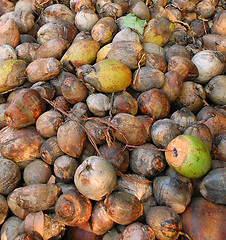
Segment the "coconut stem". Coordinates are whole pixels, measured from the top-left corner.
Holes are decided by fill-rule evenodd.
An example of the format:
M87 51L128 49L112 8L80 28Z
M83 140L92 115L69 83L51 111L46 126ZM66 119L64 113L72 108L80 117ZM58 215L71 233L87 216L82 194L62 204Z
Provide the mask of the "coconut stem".
M226 4L224 0L221 0L221 2L226 9Z
M71 120L76 122L83 128L87 135L90 142L100 157L101 156L102 156L100 152L94 139L87 129L81 124L79 122L76 118L74 118L65 111L62 109L58 107L51 101L43 97L43 99L57 110L63 114L64 115L71 119ZM83 120L92 120L99 121L106 124L107 126L107 128L105 129L109 130L105 132L106 140L108 145L111 145L111 137L109 131L111 129L115 129L116 127L111 124L107 121L100 119L89 117L91 118L83 118ZM122 132L119 133L125 138L126 142L128 142L126 138Z
M188 23L178 20L171 21L174 23L179 23L186 27L186 28L190 29L190 27Z
M157 151L168 152L172 152L176 154L177 154L177 151L168 149L162 149L154 148L146 147L138 146L130 145L126 145L126 147L131 148L146 149Z
M144 184L151 183L152 181L147 180L143 179L139 179L135 177L132 175L130 175L124 174L116 169L115 170L117 175L125 179L130 180L134 182L134 181L139 183ZM119 184L118 187L121 187Z
M208 33L207 28L205 24L205 22L206 21L202 20L204 31L206 35Z
M203 124L211 118L215 116L216 115L212 113L210 114L205 118L198 123Z
M19 86L21 87L17 87L7 90L6 90L0 93L0 96L13 91L24 88L24 86Z
M90 134L88 130L87 132L87 129L74 118L67 113L67 112L60 108L55 105L57 104L55 104L51 101L43 97L44 100L60 112L69 118L73 121L77 122L84 130L86 133L88 137L90 142L95 149L99 155L100 157L101 155L101 153L100 153L98 148L96 144L94 139L93 138Z
M192 238L189 238L191 237L187 234L180 231L179 230L179 234L185 237L189 240L192 240Z
M109 115L109 122L112 118L112 112L114 97L114 91L111 96L110 104Z
M137 77L141 67L140 65L144 57L146 56L145 53L141 56L141 57L138 63L138 68L134 77L133 83L134 85L137 79Z
M196 94L203 102L206 106L210 106L209 105L206 100L201 97L197 92Z

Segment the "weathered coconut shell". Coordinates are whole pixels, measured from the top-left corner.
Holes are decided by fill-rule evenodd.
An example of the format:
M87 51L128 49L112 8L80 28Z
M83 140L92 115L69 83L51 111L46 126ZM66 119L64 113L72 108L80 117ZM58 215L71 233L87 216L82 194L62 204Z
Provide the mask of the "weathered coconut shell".
M218 168L209 172L203 179L200 185L200 191L203 197L212 202L216 204L222 204L226 205L226 168Z
M0 82L0 92L4 92L5 91L21 85L24 83L25 79L25 73L26 65L24 61L15 59L6 59L8 60L4 60L0 61L0 73L1 77Z
M226 207L222 205L212 203L212 202L208 201L201 197L193 198L191 203L183 214L181 214L181 218L183 227L183 232L187 233L193 240L208 239L224 239L226 234L225 225L225 221ZM210 220L212 223L210 228L209 224Z
M8 127L2 129L0 133L0 147L1 155L6 158L10 159L18 163L38 158L40 158L40 150L41 146L44 142L44 139L41 137L33 126L29 126L21 129L15 129Z

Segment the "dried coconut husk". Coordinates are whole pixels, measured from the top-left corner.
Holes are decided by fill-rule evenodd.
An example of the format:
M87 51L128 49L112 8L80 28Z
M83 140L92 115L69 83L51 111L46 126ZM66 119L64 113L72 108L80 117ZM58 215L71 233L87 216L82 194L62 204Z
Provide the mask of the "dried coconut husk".
M221 161L226 164L226 150L225 152L226 146L226 134L222 134L215 138L215 142L213 143L212 156L213 159L217 159L217 160Z
M225 234L226 234L224 225L225 221L226 208L222 205L212 203L208 201L201 197L193 198L191 203L186 210L181 216L183 231L187 233L194 240L205 239L224 239ZM211 229L209 225L210 220L212 222Z
M35 58L36 56L36 52L37 50L40 46L40 44L34 42L28 43L30 42L26 42L19 44L15 49L17 55L19 59L23 60L24 61L28 64L32 62Z
M141 203L141 201L139 201L137 197L129 193L121 191L114 191L104 199L104 204L106 208L106 211L109 217L115 222L122 225L127 225L135 221L141 216L143 215L143 207Z
M0 19L3 20L5 20L12 19L16 24L20 33L26 33L30 30L31 30L34 24L35 16L30 12L22 10L18 10L20 11L14 11L6 13L3 15L2 15Z
M37 40L39 43L43 43L49 40L56 38L62 38L70 43L71 43L77 34L78 32L77 28L72 23L62 20L55 20L57 21L47 23L40 27L37 32Z
M90 200L83 195L78 192L78 190L72 191L74 190L70 190L60 196L57 201L55 205L55 212L57 217L59 221L68 226L76 226L82 224L83 224L88 221L91 215L92 210L92 206Z
M96 234L92 231L90 222L89 221L81 225L73 227L68 227L66 235L67 239L71 239L82 240L86 239L93 240L101 240L103 235L98 235Z
M6 239L16 239L14 238L18 236L17 235L23 232L23 223L21 219L15 216L11 216L3 223L5 224L1 225L1 238Z
M0 3L0 16L7 12L10 12L14 10L15 6L16 5L12 2L7 0L2 0Z
M75 20L75 15L66 5L57 3L58 4L53 4L45 8L39 16L39 21L37 22L41 25L44 25L45 23L57 20L62 20L67 21L73 24L74 24Z
M0 82L0 93L3 94L7 93L8 90L12 91L14 88L20 86L25 82L26 78L25 71L26 67L26 63L24 61L17 59L8 59L4 60L1 60L0 63L0 73L1 77ZM0 36L1 34L1 25L0 27ZM0 37L0 46L1 44L1 35Z
M97 41L102 45L104 45L112 41L112 40L118 29L117 25L112 17L105 17L100 19L99 19L93 27L91 31L92 38Z
M134 222L126 227L125 229L120 235L118 239L119 240L131 240L135 239L150 240L154 240L155 238L155 234L151 227L145 224L143 224L139 222Z
M21 129L13 129L9 127L6 127L1 130L0 134L1 138L0 143L0 150L3 157L10 159L17 163L23 162L40 157L40 148L44 141L45 140L41 137L33 126L29 126Z
M24 221L24 229L25 233L31 234L36 234L42 238L43 240L54 239L61 239L65 232L65 225L62 223L57 219L55 214L45 214L41 211L40 211L36 213L32 213L28 214Z
M51 58L40 58L36 60L35 60L28 65L26 69L26 73L29 81L33 83L40 81L46 81L52 79L58 75L62 70L62 66L59 61L55 58L53 57L49 57Z
M35 59L42 58L46 58L53 57L57 59L60 59L65 51L69 46L69 44L65 39L61 38L54 38L44 43L38 48L36 52Z
M149 90L153 88L162 88L160 87L164 84L165 78L164 73L158 69L156 69L150 66L146 65L147 66L144 66L134 72L134 80L131 86L134 90L141 92L144 92Z
M18 165L12 161L8 159L2 158L0 158L0 194L7 195L11 192L19 185L21 178L21 173Z
M32 9L35 13L39 15L44 9L52 4L53 4L53 0L32 0Z
M177 72L173 70L174 71L169 71L165 73L165 80L162 86L161 85L161 90L166 93L167 96L170 102L171 102L175 101L177 97L178 97L180 93L182 88L183 80Z
M153 88L147 91L143 92L142 92L138 98L138 104L140 111L144 114L146 114L155 118L156 119L160 119L164 118L169 115L170 109L170 103L166 93L161 90L156 88Z
M225 35L213 34L207 34L202 37L203 45L204 49L208 50L212 50L222 52L220 53L226 54L226 39Z
M139 43L134 42L130 41L121 41L119 42L114 42L107 45L100 49L97 55L97 59L96 61L98 62L105 59L113 59L121 62L131 69L136 69L138 66L139 62L140 66L144 65L146 62L146 58L144 54L143 46Z
M111 144L102 144L99 149L99 150L101 154L105 159L109 160L116 170L117 170L124 173L127 171L129 163L129 151L123 146L125 145L116 140Z
M44 215L42 211L40 211L36 213L32 213L28 214L24 221L24 229L26 233L31 233L35 232L39 233L42 238L44 234Z
M211 31L212 33L221 34L226 34L226 30L225 26L226 22L226 11L219 11L219 13L218 11L214 17L213 22L213 26L211 27Z
M4 223L5 220L8 214L8 210L9 210L7 202L6 197L4 197L4 196L0 194L0 224Z
M115 221L111 220L106 211L106 208L103 201L98 201L94 206L91 217L92 229L92 231L96 234L101 235L105 233L110 230L113 226Z
M145 128L143 124L137 117L130 114L124 113L119 113L115 115L111 121L111 125L115 126L115 135L116 139L126 144L136 145L140 145L146 142L147 137L147 133Z
M220 135L226 133L225 125L226 123L226 112L225 110L218 107L209 106L205 106L199 111L197 115L197 119L199 120L208 119L203 123L210 129L213 139L213 140Z
M216 204L221 204L226 205L226 190L224 186L225 186L226 176L226 168L218 168L209 172L202 180L199 187L200 188L200 192L205 199L212 202Z

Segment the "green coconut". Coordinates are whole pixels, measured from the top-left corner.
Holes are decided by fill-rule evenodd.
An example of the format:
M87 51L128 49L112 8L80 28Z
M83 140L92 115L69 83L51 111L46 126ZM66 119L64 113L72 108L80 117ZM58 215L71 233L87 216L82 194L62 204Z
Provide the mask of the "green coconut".
M21 85L23 84L26 78L25 74L26 66L25 62L21 60L15 59L6 59L8 60L4 60L0 61L0 93L11 89Z
M211 156L208 147L198 138L191 135L179 135L170 142L167 147L167 150L172 150L175 152L169 151L165 153L166 160L170 167L174 169L177 172L186 177L191 178L199 178L203 176L210 170L211 166Z
M90 68L88 72L84 77L84 81L94 87L97 91L105 93L109 93L118 92L124 90L131 84L132 80L132 73L130 69L124 64L118 61L112 59L108 59L99 62L95 64Z

